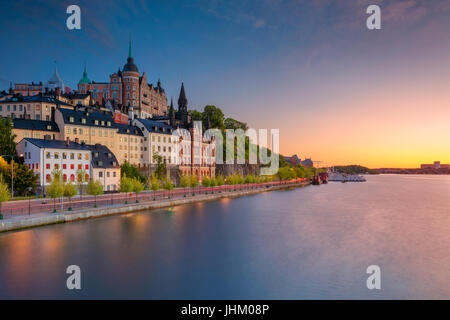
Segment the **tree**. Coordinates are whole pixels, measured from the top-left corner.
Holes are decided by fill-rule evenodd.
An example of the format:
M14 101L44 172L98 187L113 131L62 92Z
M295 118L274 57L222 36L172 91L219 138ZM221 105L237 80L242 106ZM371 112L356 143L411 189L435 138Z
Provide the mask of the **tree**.
M191 178L190 184L192 188L196 188L197 187L199 183L197 175L193 175L189 178ZM194 195L194 194L195 193L191 194Z
M103 194L103 187L100 181L96 180L98 181L91 180L88 184L87 187L87 192L89 195L93 195L95 200L95 207L97 207L96 200L97 196Z
M33 170L32 170L25 164L21 164L14 162L14 189L18 194L23 194L30 188L34 189L38 183L38 176L34 174ZM10 164L3 170L3 174L5 178L5 182L9 185L11 184L11 164Z
M155 191L159 190L160 186L160 182L158 178L157 178L155 174L152 174L151 181L150 179L151 190L155 192ZM157 200L156 199L154 194L153 200Z
M205 126L207 117L209 115L210 126L211 128L215 128L223 130L225 128L224 121L224 115L221 109L213 105L208 105L204 107L203 114L203 123Z
M156 152L153 155L153 157L156 161L157 162L157 166L155 171L157 178L161 180L166 170L166 165L163 159L163 157Z
M80 200L82 195L82 191L83 183L84 185L87 181L86 180L86 175L87 173L85 169L78 169L76 172L77 178L77 182L76 182L78 190L79 190L80 196Z
M144 184L136 178L135 177L132 181L132 189L136 196L136 203L138 203L137 194L143 191L144 189Z
M205 187L209 187L210 185L210 179L208 177L204 177L202 180L202 185Z
M224 183L224 179L222 175L218 175L216 179L216 182L218 186L220 186L224 185L225 181Z
M126 198L127 196L125 203L126 204L128 203L127 198L128 200L128 193L131 193L133 190L133 180L125 175L124 174L121 178L119 189L120 192L122 192L126 193Z
M68 198L69 198L69 201L70 205L68 210L71 211L72 209L71 204L71 200L73 196L75 196L78 192L76 186L70 182L63 186L64 192L63 190L63 195Z
M169 175L167 175L165 179L163 184L163 188L169 191L169 199L170 197L170 191L173 190L174 186L172 183Z
M126 176L132 179L135 178L137 178L140 182L145 183L145 177L140 173L139 169L136 165L125 162L121 167L121 177Z
M180 180L180 186L184 188L185 190L186 191L186 188L190 186L191 180L190 182L190 177L187 175L181 175ZM186 197L186 192L185 192L184 196Z
M291 180L296 178L296 173L292 167L288 166L287 166L279 169L278 174L281 180Z
M16 144L14 140L16 136L13 132L13 122L11 118L6 118L0 117L0 154L9 156L9 158L16 158Z
M224 125L226 129L232 129L234 130L241 129L245 131L249 128L248 127L247 123L241 122L232 118L226 118L224 121Z
M58 173L54 171L52 180L50 184L46 189L46 192L48 196L54 200L54 208L53 212L55 213L57 212L56 207L56 199L62 197L64 194L64 187L62 182L60 181Z
M11 196L8 187L2 180L0 175L0 220L3 219L3 216L1 212L1 208L2 202L5 202L9 200Z

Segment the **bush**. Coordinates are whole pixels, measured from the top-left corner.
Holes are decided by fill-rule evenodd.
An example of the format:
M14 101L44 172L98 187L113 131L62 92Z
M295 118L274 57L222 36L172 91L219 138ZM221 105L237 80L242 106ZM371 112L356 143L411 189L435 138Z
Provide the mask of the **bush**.
M157 175L152 174L151 183L151 189L152 191L156 191L160 189L160 183L156 176Z
M195 187L199 186L197 185L199 184L197 175L192 175L191 178L191 184L190 182L191 187L195 188Z
M119 191L122 192L128 193L133 191L134 184L133 186L133 184L136 178L132 179L128 177L125 175L123 175L120 182Z
M205 187L209 187L210 185L210 179L208 177L204 177L202 180L202 185Z
M191 182L191 178L187 175L182 175L180 178L180 186L184 188L186 188L190 186Z
M222 175L218 175L216 179L216 182L218 186L220 186L224 185L225 182L223 177Z

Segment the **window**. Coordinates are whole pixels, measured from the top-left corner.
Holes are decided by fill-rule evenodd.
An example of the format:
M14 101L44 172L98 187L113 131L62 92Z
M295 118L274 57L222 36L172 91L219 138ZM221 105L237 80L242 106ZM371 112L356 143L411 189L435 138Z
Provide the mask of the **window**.
M69 117L69 121L70 123L74 123L74 117Z
M80 152L78 155L78 160L82 160L82 155Z
M46 164L46 169L50 169L50 164Z
M59 164L55 164L54 167L57 171L59 168Z
M101 171L99 171L99 178L102 178L103 176L103 172Z
M51 181L51 177L50 174L47 174L46 177L46 182L50 182Z
M63 164L63 169L67 169L67 165L65 164Z
M89 169L89 165L86 164L85 167L86 171L87 170Z
M67 153L63 152L62 155L62 159L67 159Z
M66 134L70 134L71 132L71 128L67 127L66 130Z
M77 134L77 128L73 128L73 134Z
M73 171L74 168L74 164L71 164L70 167Z
M71 153L70 155L70 159L73 159L71 160L76 159L74 157L74 153Z
M89 160L89 155L87 152L85 155L85 160Z
M78 164L78 169L81 170L82 169L82 165L80 164Z
M82 124L86 124L86 119L84 118L82 118L81 121Z
M110 175L110 172L108 171L107 170L106 175L109 179Z
M70 179L73 183L75 180L75 175L73 174L71 174Z
M113 173L113 177L116 177L116 172L114 171Z
M67 175L65 174L63 174L63 181L66 182L67 180Z
M87 173L85 176L85 181L88 181L89 180L89 176Z

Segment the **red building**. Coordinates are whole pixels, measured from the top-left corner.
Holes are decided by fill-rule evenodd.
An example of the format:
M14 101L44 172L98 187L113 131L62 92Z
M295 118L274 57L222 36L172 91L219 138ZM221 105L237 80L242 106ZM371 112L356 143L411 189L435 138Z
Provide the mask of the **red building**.
M98 82L90 81L87 76L86 67L78 84L78 91L81 93L91 92L93 100L100 104L108 100L112 100L129 108L137 118L148 118L156 115L159 116L167 114L167 99L166 94L159 80L156 86L147 83L147 77L145 71L141 75L132 55L130 42L129 53L127 61L122 70L119 70L110 76L109 82Z

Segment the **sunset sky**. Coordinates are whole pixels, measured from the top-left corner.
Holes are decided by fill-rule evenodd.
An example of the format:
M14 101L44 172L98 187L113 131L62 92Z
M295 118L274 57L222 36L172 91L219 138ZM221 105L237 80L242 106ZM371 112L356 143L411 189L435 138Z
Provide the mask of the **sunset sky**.
M206 104L213 104L221 108L226 115L246 122L253 128L280 128L281 154L298 154L300 158L311 157L326 165L359 164L371 167L415 167L438 160L450 164L450 0L417 1L333 0L296 1L292 0L265 0L119 1L96 1L12 1L2 4L0 15L0 35L2 42L0 53L0 89L7 89L10 82L45 82L53 73L53 61L57 61L60 74L68 86L75 89L86 61L89 78L98 82L107 81L109 76L125 63L130 35L133 42L133 55L140 71L145 71L150 81L155 82L160 78L169 96L176 100L181 82L185 83L190 108L201 110ZM82 12L82 31L71 31L66 28L66 6L78 3ZM380 4L383 29L371 31L366 28L366 7L371 4Z

